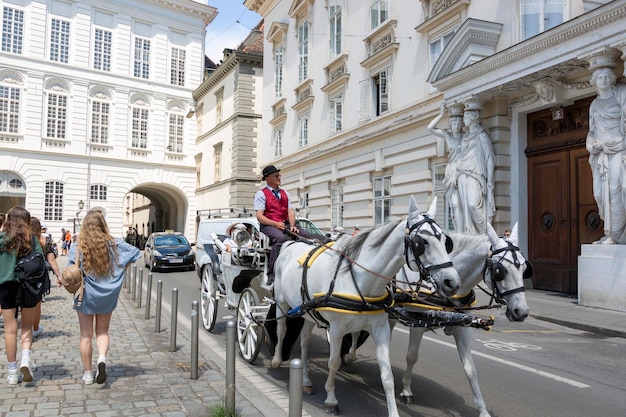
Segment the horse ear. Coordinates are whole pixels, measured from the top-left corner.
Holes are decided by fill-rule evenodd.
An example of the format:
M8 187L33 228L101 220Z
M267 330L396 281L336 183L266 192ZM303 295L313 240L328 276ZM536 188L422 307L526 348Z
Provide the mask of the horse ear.
M518 237L518 223L516 222L512 229L510 239L516 243L516 244L519 242Z
M487 223L487 234L490 242L493 248L497 248L500 239L497 233L493 227L490 223Z
M409 213L409 218L414 219L419 217L419 210L415 199L413 195L410 198L409 204L409 208L408 215Z
M434 196L433 201L432 201L427 213L428 217L429 217L432 219L434 219L436 214L437 204L437 196Z

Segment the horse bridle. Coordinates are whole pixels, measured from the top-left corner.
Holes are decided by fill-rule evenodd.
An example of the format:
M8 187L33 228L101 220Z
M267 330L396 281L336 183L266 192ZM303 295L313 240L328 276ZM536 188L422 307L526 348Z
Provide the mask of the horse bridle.
M491 289L493 293L492 297L495 297L499 303L507 303L503 298L514 293L525 292L524 285L507 291L501 292L497 284L505 279L508 272L502 263L506 261L513 264L518 270L521 266L521 263L518 258L516 253L519 252L519 247L507 241L507 246L494 250L490 250L490 255L486 258L483 270L483 281L488 284L486 276L488 270L492 278L491 283ZM529 261L526 261L526 270L524 271L523 278L530 278L532 275L532 266ZM506 258L506 254L510 251L512 254L513 261ZM498 258L498 260L494 260L493 256L501 253L505 253Z
M406 263L411 270L419 272L422 277L431 278L431 271L450 267L454 264L450 261L439 264L424 266L419 256L424 255L426 242L419 234L419 228L425 224L430 225L433 235L439 240L442 234L436 222L428 216L424 216L424 218L411 226L407 220L405 235L405 259ZM453 244L452 240L449 236L444 234L446 238L445 244L447 253L451 253L453 249ZM413 255L416 261L409 260L409 247ZM413 236L410 234L417 228L418 232ZM412 266L413 262L417 265L417 270Z

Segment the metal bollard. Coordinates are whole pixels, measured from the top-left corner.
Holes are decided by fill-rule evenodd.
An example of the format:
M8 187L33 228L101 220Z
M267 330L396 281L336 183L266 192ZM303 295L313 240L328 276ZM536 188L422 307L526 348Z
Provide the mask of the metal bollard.
M170 337L170 352L176 351L176 345L177 323L178 296L178 289L173 287L172 292L172 300L171 307L172 305L171 315L170 328L171 326Z
M163 285L162 280L158 280L157 285L156 303L155 324L155 333L160 333L161 314L162 294L162 289Z
M149 319L150 317L151 296L152 286L153 275L151 271L148 274L147 286L147 290L146 305L144 319Z
M227 415L235 415L235 392L236 388L235 381L235 358L236 336L236 326L235 321L229 320L226 324L226 360L225 369L226 373L225 388L225 410Z
M189 378L196 380L198 379L198 347L199 343L198 338L199 323L198 310L198 303L195 299L192 303L191 320L191 377Z
M303 376L303 366L301 360L296 358L290 362L289 385L289 417L302 417L302 406L303 384L302 380Z
M139 271L138 291L138 300L137 307L140 308L142 307L142 298L143 278L143 268L140 268Z
M127 288L128 275L129 267L127 264L124 270L124 275L123 284L122 288Z
M131 293L132 281L132 267L128 265L126 278L127 282L126 289L127 287L127 294L129 294Z
M132 279L131 283L132 289L132 293L131 300L134 301L136 300L136 289L137 269L137 265L133 265L132 269L133 269Z

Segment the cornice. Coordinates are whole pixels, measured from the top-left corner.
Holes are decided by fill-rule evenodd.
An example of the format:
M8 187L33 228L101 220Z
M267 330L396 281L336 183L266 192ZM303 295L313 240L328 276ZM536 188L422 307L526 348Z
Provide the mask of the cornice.
M262 67L263 63L263 56L260 54L255 54L238 51L233 51L232 55L212 72L202 84L193 92L192 97L197 100L206 94L217 84L233 71L233 69L242 64L248 64L259 67Z

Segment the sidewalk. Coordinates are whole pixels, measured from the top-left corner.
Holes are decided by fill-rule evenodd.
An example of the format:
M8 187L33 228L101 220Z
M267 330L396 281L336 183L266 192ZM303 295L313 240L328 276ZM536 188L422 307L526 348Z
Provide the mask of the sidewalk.
M9 386L6 382L6 356L3 342L0 347L1 368L0 377L0 416L20 417L25 416L85 416L89 417L134 416L162 416L166 417L209 416L212 407L223 405L225 379L223 371L225 367L220 355L200 342L198 363L198 380L191 380L191 355L190 328L179 321L176 352L170 352L169 314L165 310L170 308L163 303L161 333L155 333L154 302L149 320L144 319L145 308L137 308L126 288L122 290L117 308L113 314L110 329L111 340L107 363L107 381L103 384L84 385L81 380L83 372L79 351L79 329L77 316L71 305L71 296L62 288L53 287L42 306L43 334L35 338L32 349L32 359L35 366L33 382ZM277 416L287 415L283 407L262 396L241 375L242 361L236 362L236 411L240 417ZM60 268L65 267L66 257L59 257ZM285 402L286 393L274 399ZM20 345L18 340L18 366L21 355ZM97 353L94 342L94 371Z
M42 322L45 332L33 342L32 357L35 363L34 381L13 386L6 384L6 371L4 345L0 346L1 370L0 415L13 417L30 416L162 416L167 417L210 416L210 407L223 404L224 392L224 344L212 336L201 334L199 352L199 379L190 379L191 344L189 338L189 323L179 319L176 352L169 352L170 341L168 304L163 304L160 334L154 332L154 310L148 320L144 319L145 308L139 309L124 287L111 323L111 345L108 357L107 380L105 384L82 385L81 379L83 371L78 348L79 338L77 317L71 306L71 297L64 289L55 287L42 306ZM571 295L528 289L526 293L531 317L607 336L626 337L626 313L580 306L576 304L576 298ZM267 382L238 359L236 363L236 410L241 417L284 416L288 415L288 393L282 389L268 386ZM65 257L59 257L60 263L65 264ZM94 368L97 354L94 346Z

